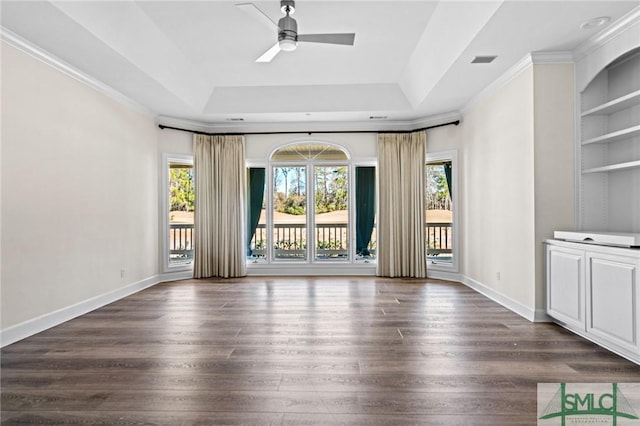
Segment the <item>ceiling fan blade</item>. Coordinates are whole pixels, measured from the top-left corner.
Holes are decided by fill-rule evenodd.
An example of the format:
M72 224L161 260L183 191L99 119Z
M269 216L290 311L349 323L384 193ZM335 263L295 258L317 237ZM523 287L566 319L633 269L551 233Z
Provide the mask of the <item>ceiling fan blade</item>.
M256 62L270 62L280 51L279 43L277 43L273 46L257 59Z
M278 24L273 21L270 17L263 12L256 6L252 3L244 3L242 4L236 4L236 8L237 7L242 10L246 13L253 17L253 18L262 22L270 28L279 31Z
M297 40L300 42L308 42L323 43L345 45L354 45L355 33L336 33L334 34L298 34Z

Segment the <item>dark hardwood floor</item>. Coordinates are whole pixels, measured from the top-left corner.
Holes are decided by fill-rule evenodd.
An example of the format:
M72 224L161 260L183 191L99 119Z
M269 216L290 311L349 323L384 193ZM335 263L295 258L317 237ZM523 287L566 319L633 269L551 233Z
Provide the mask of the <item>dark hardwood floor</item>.
M296 277L289 278L257 277L227 280L193 280L161 284L2 349L1 354L2 424L156 424L173 425L190 424L356 425L367 424L398 425L531 425L537 423L536 388L538 382L640 382L640 367L554 325L530 323L463 285L440 281L337 277L316 278Z

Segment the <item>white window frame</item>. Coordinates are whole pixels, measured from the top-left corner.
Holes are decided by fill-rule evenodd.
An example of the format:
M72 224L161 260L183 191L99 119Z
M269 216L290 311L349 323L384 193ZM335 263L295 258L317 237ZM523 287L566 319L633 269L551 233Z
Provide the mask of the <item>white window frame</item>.
M460 188L458 176L458 161L457 150L448 150L444 151L427 153L425 160L425 166L429 163L441 161L450 161L452 165L452 178L453 194L452 198L453 210L452 234L453 250L452 249L453 260L451 263L447 262L439 262L428 260L428 269L455 273L459 272L460 257L459 242L459 230L460 226L459 217L459 198Z
M350 192L348 198L349 205L348 228L350 233L348 242L352 245L352 235L356 229L351 222L351 212L354 200L351 196L352 184L352 175L354 171L350 154L347 148L334 142L314 138L300 141L293 141L276 147L269 155L267 178L267 229L268 235L273 236L273 168L289 166L305 168L307 211L306 217L307 237L307 259L304 261L284 259L275 259L273 251L273 241L267 245L267 262L271 264L289 264L326 265L330 264L337 265L351 265L355 257L352 253L352 246L349 246L347 260L315 260L315 214L310 214L310 210L315 206L315 178L314 174L316 166L345 166L347 170L348 188ZM329 161L312 159L285 161L272 161L271 158L275 152L285 147L295 145L304 145L311 143L320 143L335 147L344 152L347 158L346 160ZM312 188L311 193L309 189L310 183Z
M169 260L169 212L170 208L169 203L169 171L171 163L176 163L194 166L194 160L192 155L162 153L162 164L160 176L161 181L160 185L161 191L160 203L161 202L160 212L161 260L163 271L165 273L188 271L193 271L193 262L170 265Z

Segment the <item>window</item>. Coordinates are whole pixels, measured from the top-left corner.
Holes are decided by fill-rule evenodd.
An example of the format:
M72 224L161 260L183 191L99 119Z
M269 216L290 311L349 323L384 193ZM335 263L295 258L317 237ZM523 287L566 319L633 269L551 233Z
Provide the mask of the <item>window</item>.
M348 260L349 241L348 176L348 166L314 166L315 189L315 214L313 220L315 227L315 260Z
M446 152L448 153L432 154L428 155L425 170L425 223L425 239L427 246L427 259L432 267L446 269L454 269L456 264L456 245L455 241L456 231L455 208L454 195L456 190L455 185L455 152Z
M194 257L194 206L195 200L193 163L191 157L171 157L165 156L165 189L163 198L165 206L164 215L164 235L165 271L179 267L191 267Z
M248 260L252 263L266 263L291 264L310 263L319 264L329 262L348 264L356 262L368 262L375 258L375 166L353 168L346 150L330 143L313 142L291 143L274 151L266 168L248 167ZM355 215L350 208L352 204L356 206ZM351 181L355 174L355 182Z
M272 167L273 187L272 216L273 230L273 260L304 260L308 259L307 250L307 214L306 167L302 165L276 166Z

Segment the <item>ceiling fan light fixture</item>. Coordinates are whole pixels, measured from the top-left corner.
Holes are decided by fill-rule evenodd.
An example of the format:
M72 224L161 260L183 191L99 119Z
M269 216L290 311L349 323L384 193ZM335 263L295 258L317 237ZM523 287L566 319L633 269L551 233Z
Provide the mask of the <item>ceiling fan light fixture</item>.
M281 50L286 51L292 51L296 50L297 46L297 41L285 38L284 38L279 41L279 46Z

